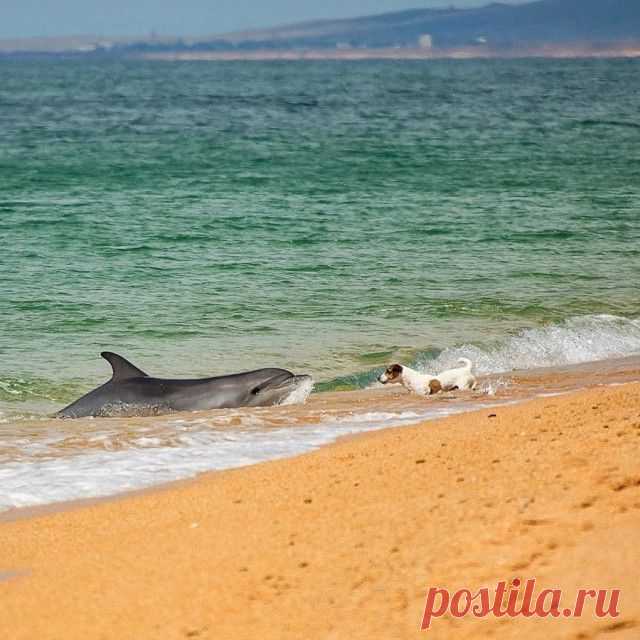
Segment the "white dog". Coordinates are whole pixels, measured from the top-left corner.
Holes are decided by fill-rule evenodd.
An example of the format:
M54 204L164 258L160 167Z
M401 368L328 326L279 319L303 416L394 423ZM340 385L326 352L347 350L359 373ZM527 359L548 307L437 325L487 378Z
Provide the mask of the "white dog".
M402 384L408 391L425 396L435 394L442 390L442 386L438 378L430 374L424 374L405 366L398 364L392 364L378 377L378 381L383 384L392 383Z
M446 370L438 374L436 377L444 391L448 391L457 389L461 390L468 389L475 389L477 385L476 379L472 372L473 363L467 358L459 358L458 362L464 366L457 368Z
M392 383L402 384L408 391L421 395L432 395L444 391L475 389L477 385L476 379L472 372L473 363L468 358L460 358L459 362L464 366L458 368L446 370L436 375L419 372L404 365L394 364L388 367L377 379L383 384Z

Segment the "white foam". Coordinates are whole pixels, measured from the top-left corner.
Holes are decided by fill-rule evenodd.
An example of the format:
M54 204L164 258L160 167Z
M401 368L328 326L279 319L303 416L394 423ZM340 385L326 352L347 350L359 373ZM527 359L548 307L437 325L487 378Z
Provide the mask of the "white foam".
M482 392L489 396L495 396L498 392L498 391L506 389L510 386L509 382L500 378L484 381L478 385L478 391Z
M281 405L304 404L313 390L314 384L313 380L311 378L307 378L295 388L293 392L286 398L282 401Z
M474 371L481 374L496 373L518 370L569 365L640 354L640 319L630 319L609 315L591 315L573 318L561 323L538 328L526 329L507 339L489 347L470 344L444 350L436 359L419 361L418 368L427 371L438 371L457 366L458 357L468 357L474 362Z
M94 438L104 438L102 449L83 449L60 456L46 455L46 450L39 450L37 459L28 455L26 459L6 461L0 467L0 510L116 494L124 491L143 488L174 480L191 477L201 472L234 468L274 459L289 457L316 449L343 436L442 417L474 409L477 405L469 403L452 406L426 407L424 411L376 412L324 417L319 423L282 428L261 428L248 419L237 429L216 429L204 419L167 421L166 425L174 427L170 446L163 440L142 433L123 449L114 447L108 435L95 433Z

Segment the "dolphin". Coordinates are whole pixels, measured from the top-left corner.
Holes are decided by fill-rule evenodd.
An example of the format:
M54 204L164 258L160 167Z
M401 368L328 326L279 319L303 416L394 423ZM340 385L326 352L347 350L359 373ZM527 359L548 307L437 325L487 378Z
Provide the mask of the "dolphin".
M101 356L109 362L113 371L111 379L56 413L55 417L66 418L93 417L121 417L159 415L179 411L188 411L227 408L268 406L280 404L289 398L298 388L302 390L301 399L306 398L312 387L312 378L307 375L295 375L285 369L265 368L243 373L198 379L163 379L151 377L121 356L111 352L102 352Z

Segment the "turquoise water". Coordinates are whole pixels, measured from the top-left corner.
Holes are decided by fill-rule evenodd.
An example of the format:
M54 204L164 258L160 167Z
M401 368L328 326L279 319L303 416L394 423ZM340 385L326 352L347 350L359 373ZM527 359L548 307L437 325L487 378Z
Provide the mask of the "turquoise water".
M108 376L109 368L97 355L103 348L121 353L157 375L206 375L274 365L313 374L323 388L364 386L384 362L400 359L426 366L465 351L486 370L586 360L640 352L640 60L587 61L251 62L103 62L2 60L0 64L0 318L0 410L20 406L48 412Z

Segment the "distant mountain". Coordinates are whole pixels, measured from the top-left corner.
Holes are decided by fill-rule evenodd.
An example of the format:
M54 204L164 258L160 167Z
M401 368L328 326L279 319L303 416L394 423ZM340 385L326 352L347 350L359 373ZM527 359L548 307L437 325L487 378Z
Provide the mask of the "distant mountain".
M476 43L485 43L495 47L505 47L578 43L607 43L640 39L640 0L538 0L527 4L511 5L496 3L473 9L418 9L345 20L310 22L281 28L233 34L215 40L237 46L298 47L334 47L338 46L367 47L418 46L421 37L429 35L433 47L444 48L467 46ZM429 39L422 39L423 46Z
M82 38L68 39L68 47L64 47L64 39L38 40L38 47L33 47L26 41L0 42L0 51L70 52L99 55L131 55L172 53L187 54L225 52L354 50L396 48L428 49L435 52L475 47L496 52L579 45L583 47L608 47L640 42L640 0L536 0L526 4L512 5L496 3L473 9L415 9L349 19L315 21L274 28L195 38Z

